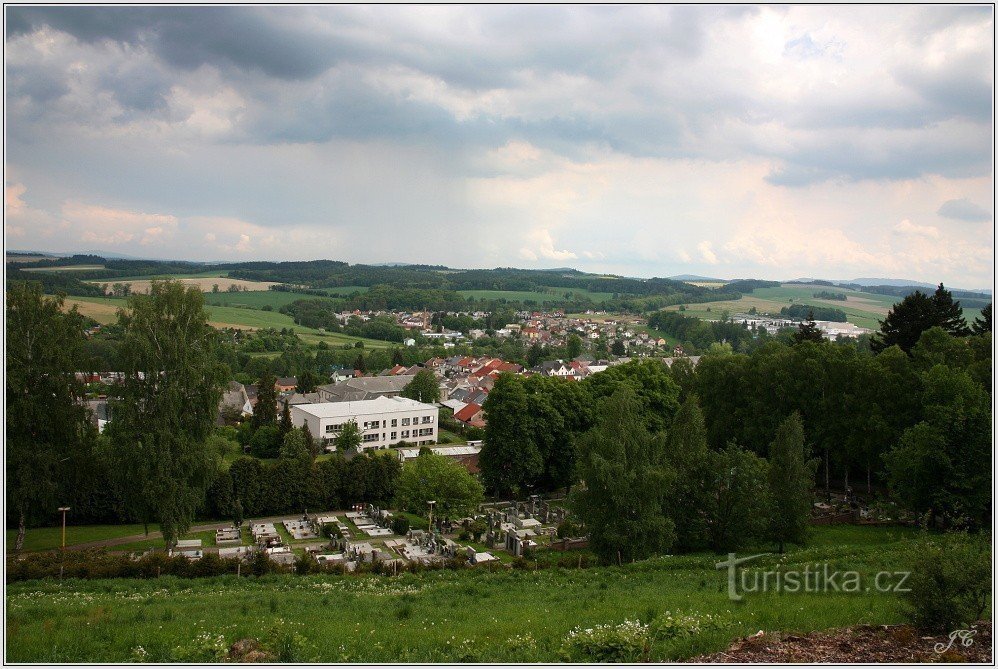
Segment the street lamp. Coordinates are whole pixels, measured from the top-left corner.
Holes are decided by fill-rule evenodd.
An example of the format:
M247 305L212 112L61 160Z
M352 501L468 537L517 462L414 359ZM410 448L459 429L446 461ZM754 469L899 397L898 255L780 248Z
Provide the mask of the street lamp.
M432 524L433 509L436 502L435 500L428 501L429 507L429 532L433 533L432 532L433 525Z
M66 513L71 510L71 507L59 507L58 509L62 514L62 551L65 551L66 541Z

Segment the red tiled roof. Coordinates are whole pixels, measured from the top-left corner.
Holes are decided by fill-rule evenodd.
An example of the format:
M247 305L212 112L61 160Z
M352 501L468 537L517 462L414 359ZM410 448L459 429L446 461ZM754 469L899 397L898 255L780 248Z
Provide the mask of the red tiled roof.
M470 421L475 414L482 410L481 406L474 403L470 403L463 408L454 415L455 419L464 422Z

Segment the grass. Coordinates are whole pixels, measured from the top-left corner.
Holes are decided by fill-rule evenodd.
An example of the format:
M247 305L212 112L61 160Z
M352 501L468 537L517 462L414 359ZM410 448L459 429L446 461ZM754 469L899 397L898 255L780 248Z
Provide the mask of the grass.
M438 431L438 444L443 445L454 445L467 443L467 439L458 434L441 428Z
M119 525L88 525L80 526L71 524L66 526L66 544L69 546L103 540L141 534L146 530L142 524ZM58 527L33 528L26 530L23 551L36 551L57 549L61 546L62 528ZM8 529L6 535L6 549L8 553L12 551L17 535L17 529ZM159 531L158 525L149 525L150 532Z
M324 341L331 346L346 344L355 344L358 340L364 343L365 348L387 348L399 345L396 343L371 339L354 337L340 333L321 332L316 329L296 325L290 316L278 312L231 306L217 306L208 304L205 308L211 325L218 328L229 327L241 329L286 328L298 333L304 342L314 344ZM65 299L65 307L69 308L75 305L81 313L103 324L117 322L116 311L127 306L127 300L123 298L73 297ZM248 295L248 292L233 295Z
M725 573L714 568L717 555L698 555L663 557L628 565L575 570L553 568L536 571L481 568L383 577L273 575L260 578L220 577L196 581L168 577L146 580L50 581L14 583L7 586L7 662L124 662L140 658L156 662L178 661L198 650L198 634L221 636L220 648L247 637L265 640L284 635L293 640L283 658L290 661L351 662L558 662L559 650L569 630L640 619L646 621L664 612L718 615L723 625L698 635L653 645L650 660L675 660L724 649L732 639L765 630L799 633L858 624L891 624L904 620L898 594L876 591L842 592L748 593L740 603L727 599ZM812 547L794 550L782 558L784 568L798 569L827 560L836 571L857 570L870 583L875 572L904 570L913 548L911 533L895 528L816 528ZM780 561L774 556L756 561L771 568Z

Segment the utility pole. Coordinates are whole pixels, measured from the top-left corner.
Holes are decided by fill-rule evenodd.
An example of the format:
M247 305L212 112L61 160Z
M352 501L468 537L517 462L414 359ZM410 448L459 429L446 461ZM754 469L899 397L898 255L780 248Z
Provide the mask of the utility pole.
M429 507L429 531L432 535L433 524L432 526L433 509L435 504L435 500L428 501Z
M60 582L61 582L63 575L65 559L66 537L66 514L71 508L67 506L65 507L59 507L58 509L62 514L62 525L61 548Z

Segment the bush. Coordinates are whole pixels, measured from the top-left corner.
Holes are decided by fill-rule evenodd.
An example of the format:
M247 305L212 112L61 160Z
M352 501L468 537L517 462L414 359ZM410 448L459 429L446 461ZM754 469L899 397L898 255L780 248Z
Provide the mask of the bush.
M391 527L392 532L397 535L406 535L410 528L410 523L408 519L400 516L397 516L392 520Z
M565 662L631 663L647 659L650 638L648 626L636 621L625 620L622 624L614 625L599 625L587 629L577 628L571 630L564 640L559 653Z
M986 609L991 588L991 560L989 538L982 536L971 537L964 534L957 534L926 541L915 553L915 558L911 566L911 575L908 581L909 590L903 594L909 608L908 613L911 620L916 626L932 630L947 631L963 626L980 619Z

